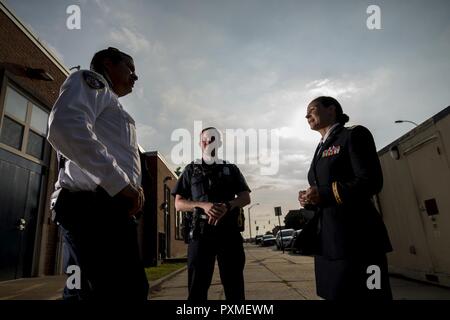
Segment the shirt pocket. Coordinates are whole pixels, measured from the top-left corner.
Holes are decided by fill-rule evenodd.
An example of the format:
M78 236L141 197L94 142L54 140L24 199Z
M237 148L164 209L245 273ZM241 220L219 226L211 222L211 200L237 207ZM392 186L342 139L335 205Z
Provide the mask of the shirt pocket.
M205 184L204 177L202 176L193 176L191 180L191 187L192 197L194 201L199 200L205 193L205 187L204 182Z
M127 143L131 146L133 147L137 147L137 143L136 130L135 122L134 120L126 111L122 110L122 116L124 120Z
M236 179L231 174L229 175L224 175L224 173L221 177L220 185L226 190L233 190L237 189L238 185L236 183Z

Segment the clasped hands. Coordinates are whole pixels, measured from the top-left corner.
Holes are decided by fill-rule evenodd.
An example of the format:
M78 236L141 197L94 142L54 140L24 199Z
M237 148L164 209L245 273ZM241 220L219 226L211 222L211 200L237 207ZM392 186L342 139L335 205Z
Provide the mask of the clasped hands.
M299 193L298 199L300 203L301 206L304 207L307 205L318 205L320 202L320 197L318 189L316 186L312 186L314 187L311 187L306 190L300 190Z
M129 204L128 207L128 213L130 217L135 216L137 216L139 212L143 209L145 199L143 189L140 187L135 186L129 183L126 187L121 190L118 194L118 196L124 199Z
M228 210L226 204L222 203L218 203L204 202L202 206L202 208L208 217L208 223L212 225L217 225L217 224L221 218L225 215Z

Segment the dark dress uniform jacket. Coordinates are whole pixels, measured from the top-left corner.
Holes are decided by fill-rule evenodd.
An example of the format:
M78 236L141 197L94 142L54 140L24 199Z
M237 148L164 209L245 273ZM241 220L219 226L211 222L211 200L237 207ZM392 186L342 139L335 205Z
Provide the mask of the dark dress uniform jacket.
M342 259L377 254L383 254L392 250L387 232L381 217L372 201L372 197L382 189L383 177L373 137L368 129L362 126L348 128L338 125L333 131L320 149L316 152L308 174L308 179L311 186L317 186L322 203L317 209L320 218L318 227L320 243L319 247L320 255L329 259Z
M316 209L318 220L317 231L318 251L315 257L315 266L317 294L326 299L376 299L391 300L392 296L389 281L386 253L392 250L389 238L384 224L372 201L372 197L382 189L383 177L373 138L368 129L362 126L347 128L339 125L331 133L323 146L317 149L308 175L308 179L311 186L317 186L320 195L321 203ZM368 275L366 271L369 265L376 265L380 267L381 273L381 290L369 290L366 283Z

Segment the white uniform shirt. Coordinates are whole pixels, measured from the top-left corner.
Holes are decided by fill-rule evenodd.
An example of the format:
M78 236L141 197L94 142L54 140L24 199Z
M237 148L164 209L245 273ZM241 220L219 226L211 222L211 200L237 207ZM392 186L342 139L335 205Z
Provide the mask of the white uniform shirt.
M60 170L56 186L60 186L73 191L93 191L100 185L112 197L130 183L140 186L141 176L141 168L134 120L123 108L116 95L102 76L95 72L94 79L98 78L105 86L100 89L94 88L87 83L83 73L89 73L92 77L92 71L81 70L70 75L62 85L59 96L53 108L49 118L48 140L54 148L66 158L64 170Z
M324 144L330 135L336 127L340 125L340 123L336 123L330 127L323 137L322 139L321 137L320 143Z

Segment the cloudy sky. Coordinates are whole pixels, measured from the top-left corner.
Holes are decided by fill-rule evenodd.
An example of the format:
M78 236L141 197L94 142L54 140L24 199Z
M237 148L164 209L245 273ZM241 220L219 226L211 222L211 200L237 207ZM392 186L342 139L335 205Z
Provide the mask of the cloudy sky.
M201 1L93 0L76 1L48 0L6 0L7 4L62 61L68 67L80 65L86 69L94 52L109 46L115 46L133 55L139 78L133 94L121 100L138 124L139 143L147 150L158 150L173 168L177 168L170 153L178 142L170 140L174 130L184 128L193 134L195 121L202 121L203 126L215 126L222 130L231 129L279 130L279 169L275 175L261 175L262 160L255 164L240 165L252 189L252 202L261 204L252 209L252 226L255 219L263 232L269 229L268 222L274 225L273 206L282 206L283 212L298 208L297 191L307 187L306 175L319 135L309 129L304 117L307 104L314 97L325 94L337 97L351 120L349 125L362 124L370 128L380 149L412 128L411 124L393 124L396 119L406 119L421 123L450 104L450 2L401 0L383 1L327 1L205 0ZM70 30L66 27L67 7L75 4L81 8L81 30ZM366 8L373 3L381 8L381 30L368 30Z

